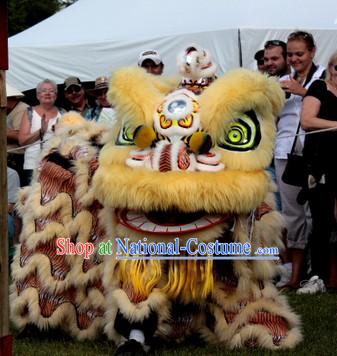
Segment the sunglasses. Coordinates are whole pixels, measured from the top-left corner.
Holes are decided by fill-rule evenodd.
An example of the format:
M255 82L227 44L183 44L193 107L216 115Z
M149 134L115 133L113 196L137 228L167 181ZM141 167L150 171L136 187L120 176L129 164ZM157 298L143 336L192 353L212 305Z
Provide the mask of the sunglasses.
M309 39L313 39L313 36L309 33L302 31L296 31L292 33L288 36L288 39L296 38L300 37L304 39L311 38Z
M264 47L266 49L270 47L277 46L279 46L286 47L286 46L285 42L284 42L280 40L270 40L265 42Z
M96 90L95 94L96 94L97 97L101 96L106 94L108 90L107 88L103 89L100 89Z
M75 85L70 87L65 91L67 94L78 93L81 91L82 87L76 86Z
M262 59L263 60L258 60L257 63L259 65L264 65L264 60Z
M298 31L291 33L288 37L288 41L299 40L305 41L307 46L309 50L313 50L311 49L315 48L315 42L313 36L309 33L302 31Z
M157 55L159 54L155 51L150 50L148 51L142 52L142 56L149 55Z

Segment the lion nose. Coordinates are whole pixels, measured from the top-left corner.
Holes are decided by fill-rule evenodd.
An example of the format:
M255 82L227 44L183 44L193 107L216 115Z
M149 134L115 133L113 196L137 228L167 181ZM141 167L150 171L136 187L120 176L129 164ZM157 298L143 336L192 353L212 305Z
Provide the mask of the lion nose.
M159 168L158 166L160 172L166 172L174 170L180 170L184 171L190 168L191 163L191 159L186 147L186 145L181 142L178 142L173 144L169 143L165 144L162 148L160 153L159 162Z

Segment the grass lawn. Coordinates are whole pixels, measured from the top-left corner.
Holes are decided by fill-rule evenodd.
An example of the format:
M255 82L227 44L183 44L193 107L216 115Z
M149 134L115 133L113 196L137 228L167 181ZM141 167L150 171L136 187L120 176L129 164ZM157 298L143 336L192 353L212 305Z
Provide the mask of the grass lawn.
M337 293L329 293L311 296L307 295L298 296L291 291L288 295L289 301L294 310L301 316L304 336L304 340L295 350L274 352L257 349L241 349L232 351L221 347L209 346L202 344L196 340L181 345L171 344L161 344L153 354L156 355L189 355L197 356L206 355L224 355L249 356L254 355L258 356L275 354L280 355L309 355L320 356L337 355ZM93 356L114 355L114 347L112 343L104 339L93 342L77 342L67 338L53 335L53 331L47 334L41 333L28 336L15 337L14 342L14 355L21 356L38 356L42 355L57 356L78 356Z

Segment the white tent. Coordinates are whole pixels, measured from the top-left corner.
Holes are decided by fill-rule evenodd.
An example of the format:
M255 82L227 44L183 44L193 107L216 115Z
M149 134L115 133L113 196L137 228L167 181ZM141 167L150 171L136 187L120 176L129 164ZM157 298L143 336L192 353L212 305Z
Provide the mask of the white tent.
M241 65L254 68L253 54L269 39L286 39L287 35L295 29L306 29L314 34L318 45L317 62L324 64L331 53L337 49L337 0L283 0L279 2L267 0L237 0L233 1L215 0L186 0L182 1L170 0L78 0L75 4L27 30L14 36L9 39L9 49L10 69L7 76L8 82L23 91L35 87L38 82L47 77L61 84L67 76L75 75L84 81L90 81L101 75L108 75L119 67L127 65L136 65L139 52L146 49L157 49L162 56L165 64L165 74L171 75L176 73L176 54L191 43L197 43L209 49L218 64L220 75L227 70Z

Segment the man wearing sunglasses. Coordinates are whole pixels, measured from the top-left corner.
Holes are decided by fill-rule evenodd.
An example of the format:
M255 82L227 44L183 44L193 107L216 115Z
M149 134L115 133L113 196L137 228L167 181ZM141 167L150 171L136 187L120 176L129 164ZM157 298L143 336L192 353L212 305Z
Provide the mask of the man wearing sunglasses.
M66 109L69 111L75 111L79 112L83 116L85 116L88 110L91 108L88 102L85 91L79 78L75 77L68 77L64 82L64 95L67 102Z
M265 43L264 48L264 63L265 71L271 76L276 76L281 77L289 73L290 73L290 69L287 63L287 46L285 42L278 40L270 40Z

